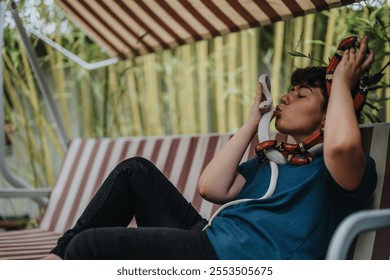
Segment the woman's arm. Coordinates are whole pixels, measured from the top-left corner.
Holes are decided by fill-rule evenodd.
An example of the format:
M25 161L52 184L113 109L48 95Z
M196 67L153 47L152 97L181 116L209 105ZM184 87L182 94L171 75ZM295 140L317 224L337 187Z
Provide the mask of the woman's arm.
M259 107L262 97L262 90L260 82L258 88L251 112L247 120L239 130L224 146L209 163L203 171L198 182L198 189L202 197L214 203L224 203L232 200L237 196L245 182L244 177L237 172L237 168L247 147L257 131L257 127L261 117L261 113Z
M366 56L367 44L367 37L365 36L361 41L360 50L357 55L354 49L350 49L345 51L341 61L337 67L333 76L331 91L326 117L324 132L324 157L325 163L332 176L341 187L348 191L353 191L358 187L364 174L366 165L364 152L361 143L361 137L358 122L356 118L351 91L364 71L372 64L374 57L373 49Z

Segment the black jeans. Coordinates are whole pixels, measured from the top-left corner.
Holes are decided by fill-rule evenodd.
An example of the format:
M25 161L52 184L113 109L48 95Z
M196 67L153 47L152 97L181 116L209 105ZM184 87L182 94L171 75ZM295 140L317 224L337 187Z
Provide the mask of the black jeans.
M204 259L218 259L205 233L202 229L206 222L165 176L150 162L145 159L137 157L123 161L111 172L72 229L68 230L58 241L57 245L51 252L65 259ZM137 222L137 228L127 228L134 215Z

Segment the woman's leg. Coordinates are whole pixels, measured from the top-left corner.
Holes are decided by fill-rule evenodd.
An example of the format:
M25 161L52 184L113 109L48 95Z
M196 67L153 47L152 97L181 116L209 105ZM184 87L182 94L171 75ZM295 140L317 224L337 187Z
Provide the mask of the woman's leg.
M120 163L110 174L106 179L81 216L74 227L66 232L59 240L57 245L51 252L63 258L67 246L73 237L85 230L93 228L112 227L127 227L134 215L135 216L139 227L162 227L186 229L190 229L202 219L195 209L186 201L180 193L164 175L150 162L142 158L131 158Z
M148 259L152 260L173 259L187 260L192 259L218 259L205 233L200 228L191 230L186 229L166 228L124 228L97 228L86 230L75 237L69 245L65 254L65 259L80 259L87 260L96 259L105 260L110 259L143 260ZM205 223L200 223L202 227Z

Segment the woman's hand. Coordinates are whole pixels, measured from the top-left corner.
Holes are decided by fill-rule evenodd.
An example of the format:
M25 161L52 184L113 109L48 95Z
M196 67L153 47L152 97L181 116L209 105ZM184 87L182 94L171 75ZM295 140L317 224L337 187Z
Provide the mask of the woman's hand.
M265 99L263 92L262 85L261 83L258 83L258 87L256 93L253 103L251 111L248 118L247 122L252 124L254 126L256 130L262 116L262 114L259 108L260 103Z
M364 36L360 43L360 48L358 53L355 52L357 51L353 48L345 50L345 51L339 64L336 68L333 77L333 82L337 83L344 83L351 90L357 85L358 81L364 72L369 68L372 63L374 59L374 53L372 49L367 53L368 47L368 37Z

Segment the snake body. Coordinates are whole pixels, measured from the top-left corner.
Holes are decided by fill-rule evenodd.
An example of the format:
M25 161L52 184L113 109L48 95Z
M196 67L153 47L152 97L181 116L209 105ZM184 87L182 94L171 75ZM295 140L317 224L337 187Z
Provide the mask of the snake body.
M262 84L262 88L265 99L264 101L260 103L259 108L263 113L260 121L258 125L258 135L259 143L262 143L270 141L270 122L272 121L274 110L273 99L270 90L270 78L268 74L264 74L259 77L259 83ZM283 164L286 163L286 159L281 152L275 149L265 149L264 153L267 158L279 164Z

